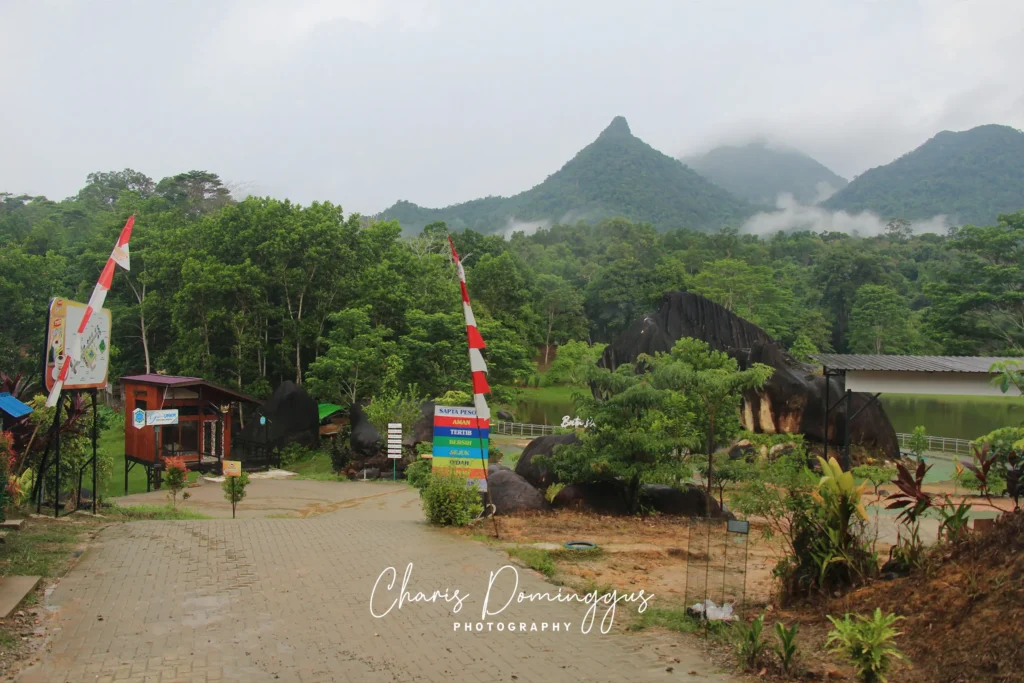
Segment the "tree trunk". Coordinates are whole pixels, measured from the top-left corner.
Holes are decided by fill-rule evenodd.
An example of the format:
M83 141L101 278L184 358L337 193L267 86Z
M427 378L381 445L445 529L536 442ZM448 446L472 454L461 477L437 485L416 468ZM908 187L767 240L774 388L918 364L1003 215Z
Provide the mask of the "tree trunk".
M549 311L549 320L547 328L547 332L545 340L544 359L544 363L545 367L547 366L549 357L549 350L551 334L553 325L553 321L554 313Z
M639 475L635 475L630 481L627 488L627 495L628 499L627 503L630 514L635 514L639 511L640 507L639 501L641 488Z

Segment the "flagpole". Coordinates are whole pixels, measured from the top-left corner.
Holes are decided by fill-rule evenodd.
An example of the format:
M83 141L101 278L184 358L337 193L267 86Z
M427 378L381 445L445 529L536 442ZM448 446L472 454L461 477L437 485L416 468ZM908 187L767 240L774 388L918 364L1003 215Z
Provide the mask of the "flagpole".
M477 328L466 286L465 272L453 243L450 232L447 237L459 279L467 332L467 337L474 402L475 418L484 476L486 508L490 508L495 531L495 538L499 537L498 528L494 513L496 511L493 505L489 482L489 460L484 457L484 450L480 424L482 419L487 419L489 434L490 422L490 413L485 396L490 390L486 377L487 367L480 350L487 347Z

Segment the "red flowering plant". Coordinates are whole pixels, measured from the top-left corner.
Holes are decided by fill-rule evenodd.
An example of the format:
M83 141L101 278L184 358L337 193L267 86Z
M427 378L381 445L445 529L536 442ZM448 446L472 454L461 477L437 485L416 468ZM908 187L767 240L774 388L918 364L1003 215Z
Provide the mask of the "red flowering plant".
M171 494L173 508L177 509L177 496L188 486L188 469L183 456L170 456L163 458L164 468L164 481L168 488ZM189 494L185 491L182 495L182 500L188 499Z

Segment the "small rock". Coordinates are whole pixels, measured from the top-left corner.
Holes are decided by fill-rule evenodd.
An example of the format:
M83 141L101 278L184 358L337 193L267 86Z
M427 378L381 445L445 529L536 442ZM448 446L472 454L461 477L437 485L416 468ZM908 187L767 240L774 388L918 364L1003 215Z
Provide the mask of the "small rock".
M671 673L674 669L674 668L670 666L666 668L666 672L667 672Z
M25 612L23 611L19 611L15 613L16 618L17 617L23 617L25 616Z
M98 621L103 621L104 619L105 618L101 615L98 615L97 618Z

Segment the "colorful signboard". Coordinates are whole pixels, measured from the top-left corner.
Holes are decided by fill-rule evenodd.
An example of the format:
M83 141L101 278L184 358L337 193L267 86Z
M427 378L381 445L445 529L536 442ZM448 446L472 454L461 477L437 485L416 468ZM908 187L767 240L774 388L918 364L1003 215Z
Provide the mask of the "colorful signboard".
M432 470L440 472L447 471L451 468L475 482L481 491L487 491L486 472L488 457L489 419L478 420L475 407L435 406L433 441L433 461Z
M225 477L236 477L241 476L241 461L222 460L222 472Z
M72 360L63 389L106 388L110 350L111 312L107 309L102 309L91 316L81 338L81 359ZM61 370L67 351L67 344L73 341L69 338L78 329L86 310L87 305L61 298L54 298L50 303L47 334L46 368L44 379L47 391L52 390Z
M134 428L141 429L146 426L146 411L140 408L136 408L132 413L132 424Z

